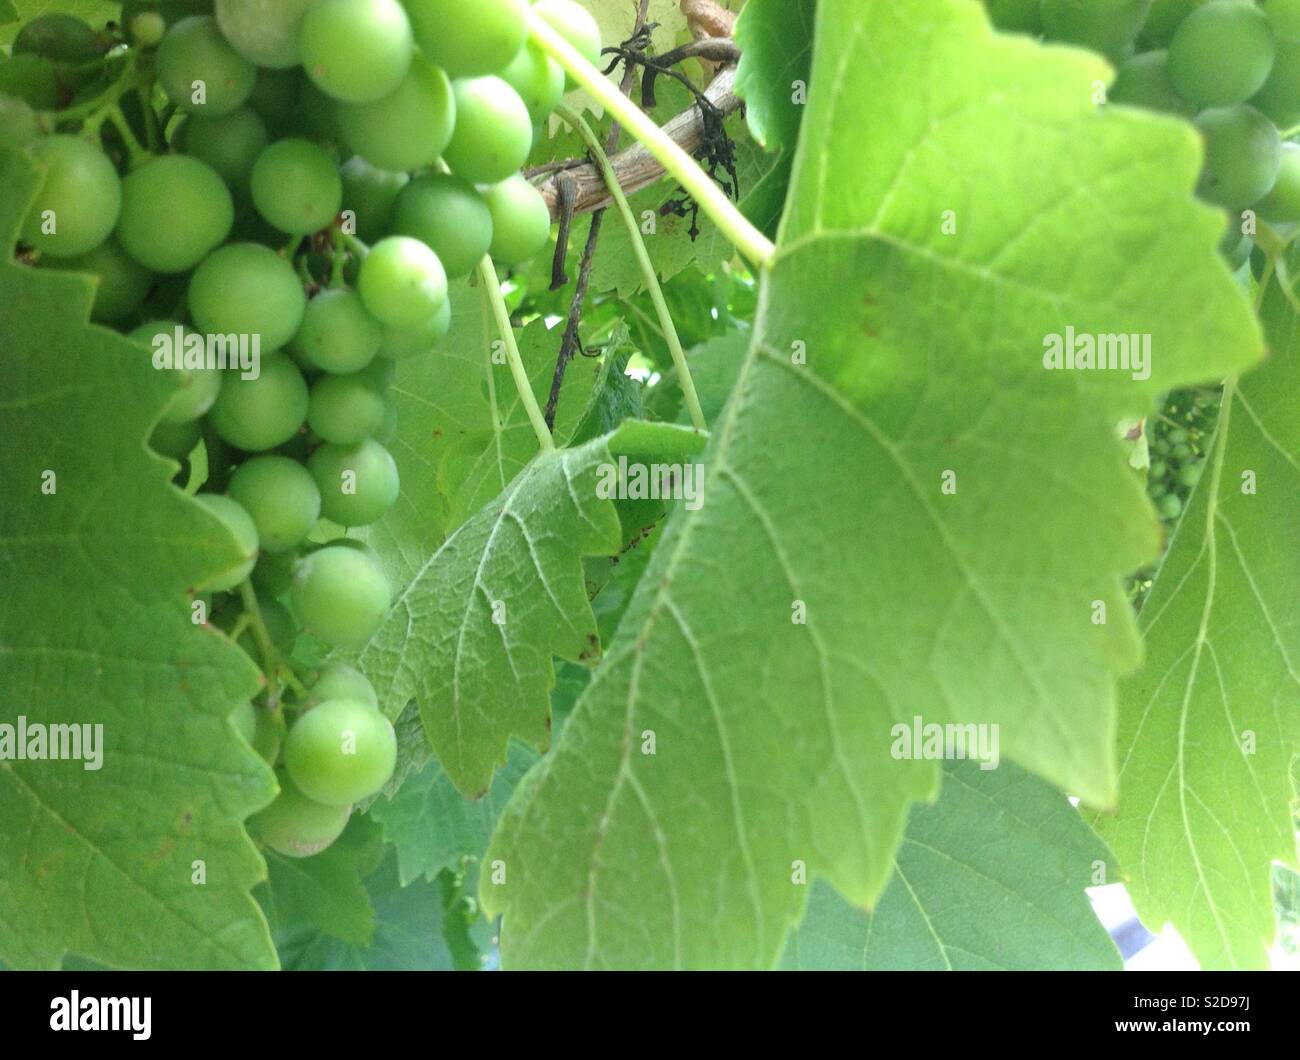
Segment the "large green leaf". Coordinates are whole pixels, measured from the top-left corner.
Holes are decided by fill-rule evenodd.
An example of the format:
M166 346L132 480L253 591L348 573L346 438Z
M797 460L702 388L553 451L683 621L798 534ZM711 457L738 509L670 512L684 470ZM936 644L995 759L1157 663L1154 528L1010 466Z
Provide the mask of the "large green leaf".
M1295 601L1300 585L1300 320L1293 305L1275 285L1265 299L1263 314L1273 357L1260 372L1227 386L1213 450L1140 617L1148 646L1147 664L1123 686L1120 717L1121 797L1116 815L1100 815L1095 824L1119 857L1140 915L1153 928L1172 921L1204 967L1265 968L1275 928L1270 875L1270 861L1296 862L1291 811L1290 761L1300 748L1300 624Z
M801 864L861 906L873 902L888 882L909 802L937 794L938 766L891 756L890 726L915 719L1000 726L1002 754L1096 805L1115 800L1115 678L1138 663L1141 647L1120 579L1157 553L1157 524L1114 439L1116 424L1174 385L1240 371L1261 356L1250 307L1214 253L1222 218L1191 198L1200 163L1197 135L1186 124L1091 106L1085 87L1109 72L1097 57L991 33L981 6L968 0L907 4L822 0L811 90L778 257L765 282L754 341L710 446L703 508L674 515L614 641L556 748L507 807L488 857L506 862L506 883L481 885L486 909L504 914L503 955L508 966L771 966L808 893L791 882ZM1114 371L1044 371L1044 337L1072 326L1083 334L1150 334L1155 352L1149 379Z
M795 146L802 115L811 65L816 0L750 0L737 22L735 36L743 54L737 70L736 92L746 103L746 118L756 140L766 148L775 151Z
M806 915L787 945L781 967L794 969L879 970L1118 969L1122 962L1091 907L1083 889L1109 877L1110 855L1059 791L1009 765L989 772L972 763L956 763L945 770L943 793L936 804L914 810L903 838L892 880L871 912L855 908L823 882L813 887Z
M589 663L599 656L600 644L582 576L581 557L618 553L623 537L613 501L596 496L602 468L616 463L618 455L671 454L677 460L704 444L699 434L673 426L630 423L576 449L548 451L537 456L498 498L454 532L400 593L385 624L358 655L379 692L382 708L395 717L412 697L418 701L423 728L448 775L461 792L474 797L487 791L496 765L505 761L509 735L541 751L550 744L549 693L555 682L552 656Z
M103 726L102 768L90 772L77 761L0 761L0 958L17 967L55 967L66 950L114 967L265 968L276 962L266 927L248 893L266 869L240 824L274 793L273 776L226 720L234 708L257 691L258 674L246 657L216 630L191 624L188 591L238 562L233 539L204 509L167 483L175 465L147 452L145 441L176 385L120 336L87 324L92 285L86 277L16 265L6 252L0 264L0 356L6 381L1 407L0 479L6 493L0 509L0 721ZM0 154L0 246L13 247L22 212L35 194L39 177L26 159ZM54 473L55 493L41 490L45 473Z

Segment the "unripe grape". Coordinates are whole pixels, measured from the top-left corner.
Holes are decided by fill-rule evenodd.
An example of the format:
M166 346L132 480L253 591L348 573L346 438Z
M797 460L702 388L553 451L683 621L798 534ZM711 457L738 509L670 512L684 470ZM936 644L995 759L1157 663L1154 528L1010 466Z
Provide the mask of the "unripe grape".
M396 761L396 737L390 721L366 702L347 699L325 701L300 716L290 729L284 748L285 766L296 787L311 799L327 805L347 805L378 792L392 775Z
M1178 95L1168 77L1166 51L1151 51L1133 57L1121 66L1109 94L1110 101L1166 113L1191 116L1195 109Z
M14 38L12 45L12 54L32 54L57 62L78 64L91 62L103 56L108 51L108 41L94 30L85 20L67 13L48 13L35 18L21 27Z
M357 293L341 289L330 289L321 292L308 303L301 327L293 341L293 350L316 367L328 372L346 374L358 371L371 362L378 351L382 337L382 327L368 311Z
M551 218L549 209L540 192L519 173L504 181L486 188L483 193L492 218L493 237L490 252L494 261L503 265L518 265L530 259L545 247L550 238Z
M1205 138L1206 150L1205 167L1198 190L1206 200L1234 209L1249 207L1267 193L1276 181L1281 162L1281 141L1276 127L1265 117L1249 105L1207 109L1197 116L1195 123Z
M172 398L163 414L163 421L170 423L183 423L195 420L207 413L215 402L222 386L222 377L218 370L206 367L176 367L184 355L184 351L176 348L175 338L179 332L182 336L194 334L174 321L154 321L140 325L128 334L128 338L149 350L151 355L160 348L170 348L170 366L162 368L180 384L180 389Z
M344 192L344 207L355 215L355 235L364 241L372 242L388 232L392 212L397 196L410 179L407 173L386 171L376 167L358 154L348 160L340 169Z
M248 577L256 562L259 545L256 528L251 517L238 503L225 496L207 493L198 493L194 498L216 517L234 538L239 552L240 558L235 565L204 583L200 588L219 592L233 589Z
M308 708L329 700L349 700L362 702L378 711L378 698L372 684L359 670L343 663L331 663L322 669L317 679L309 689Z
M417 325L406 328L385 327L379 355L391 362L429 353L437 347L449 333L452 320L451 302L447 300L436 314Z
M416 55L405 77L394 91L376 101L341 104L338 109L338 126L347 145L375 166L385 170L398 171L412 170L432 165L450 142L456 118L455 105L451 82L444 71Z
M370 638L381 626L391 604L390 590L387 579L375 558L369 552L335 543L315 551L302 560L295 569L292 597L294 610L307 632L332 647L358 647Z
M321 147L303 139L284 139L271 144L257 158L252 169L250 183L253 201L259 212L267 221L283 232L304 235L330 226L342 205L342 184L335 162Z
M587 10L573 0L538 0L533 6L534 13L545 21L589 62L595 67L601 64L602 41L599 27L594 18Z
M1273 223L1292 223L1300 221L1300 145L1287 142L1282 144L1282 154L1278 177L1271 191L1256 203L1255 208L1260 217Z
M307 75L325 94L346 102L366 102L379 99L394 91L407 73L413 54L413 40L409 20L399 0L316 0L302 19L299 41L301 59Z
M515 90L499 77L488 76L455 81L453 85L456 104L456 126L450 143L444 152L444 159L457 175L475 183L487 184L500 182L519 170L527 160L533 141L533 124L527 108Z
M109 238L87 253L69 258L43 257L39 265L66 271L88 273L95 279L94 300L91 311L91 319L97 322L117 322L134 314L145 300L153 280L150 272L125 253L115 239Z
M379 519L395 504L400 491L399 471L391 455L378 441L368 438L352 445L325 444L318 448L308 460L308 467L321 493L321 512L327 518L345 527L367 526Z
M1275 57L1276 44L1266 16L1247 0L1212 0L1191 13L1180 25L1169 46L1168 71L1173 86L1182 97L1197 105L1221 107L1245 102L1261 88L1268 77Z
M477 76L496 72L509 63L524 43L526 36L527 0L476 0L472 10L467 10L462 0L406 0L417 43L430 59L447 69L453 77Z
M200 422L196 420L185 423L173 424L162 421L155 428L149 439L150 448L162 455L178 461L186 459L200 441L202 435Z
M155 11L143 11L136 15L130 20L129 27L130 33L134 42L141 47L147 48L154 47L160 43L166 33L166 21L161 14Z
M215 0L215 16L224 36L239 53L258 66L277 69L293 67L299 63L298 40L302 18L313 0Z
M53 135L36 141L29 150L45 172L44 179L23 225L22 238L44 254L60 257L74 257L88 252L105 241L118 221L122 200L121 182L110 160L103 153L86 141L70 135Z
M561 102L565 89L565 71L535 42L529 40L508 65L497 74L517 92L527 108L532 122L537 124L544 120Z
M384 403L381 391L357 375L326 375L315 383L310 394L307 422L312 431L329 443L348 445L358 443L370 436L383 420Z
M357 289L367 310L382 324L402 328L418 326L439 312L448 297L446 272L436 254L419 240L401 236L390 236L373 246L360 267Z
M350 817L351 806L326 806L309 799L297 789L284 769L276 769L280 792L272 803L248 820L247 825L249 832L274 851L288 857L303 858L317 854L329 847L342 833Z
M1074 44L1100 52L1117 64L1125 61L1133 52L1134 40L1149 11L1151 0L1042 0L1043 29L1049 39Z
M273 137L287 135L296 116L304 79L300 69L274 70L262 68L258 70L255 83L246 105L258 114Z
M122 208L116 236L128 254L155 272L178 273L192 269L228 237L234 222L233 200L218 172L201 160L181 154L157 156L127 175L122 185Z
M204 260L193 274L188 293L189 311L199 330L211 335L259 336L262 355L280 349L292 339L300 327L307 305L300 281L291 264L266 246L253 243L238 243L221 247Z
M1274 122L1279 128L1288 129L1300 122L1300 43L1287 41L1280 44L1269 76L1260 90L1251 98L1250 103Z
M235 471L229 482L228 489L230 496L242 504L256 523L262 548L269 552L282 552L293 548L304 541L318 520L320 512L320 493L310 473L300 464L286 457L275 455L262 455L248 459Z
M293 571L298 561L298 556L292 551L278 553L266 553L260 557L252 572L251 579L260 597L277 598L289 593L292 587Z
M157 79L178 109L218 116L232 112L243 104L251 94L256 76L256 67L236 51L221 33L215 18L208 16L193 16L181 20L170 27L157 50Z
M252 108L245 106L217 119L198 114L187 116L177 130L176 140L187 154L206 163L232 188L247 189L254 163L269 143L269 135L264 122Z
M305 419L308 402L308 388L298 368L282 353L262 355L259 376L247 380L233 372L227 374L218 397L209 414L209 422L222 439L239 449L255 452L271 449L286 442L297 433Z
M420 240L435 251L449 278L468 276L487 254L493 238L493 217L483 196L467 181L455 176L434 173L417 176L398 195L393 209L392 226L394 232Z

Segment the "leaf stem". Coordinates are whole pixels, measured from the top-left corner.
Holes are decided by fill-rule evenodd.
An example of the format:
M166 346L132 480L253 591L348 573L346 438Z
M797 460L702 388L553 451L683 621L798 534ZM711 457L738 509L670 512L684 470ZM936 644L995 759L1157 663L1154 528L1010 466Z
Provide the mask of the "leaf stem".
M757 267L769 265L777 249L740 211L708 174L647 115L626 97L541 17L530 11L527 17L531 38L557 62L651 153L699 204L736 248Z
M279 701L279 682L282 668L279 653L272 641L260 611L260 607L251 580L245 579L239 586L240 597L244 608L244 614L263 661L263 672L268 684L268 704L273 710Z
M680 340L639 227L601 143L585 119L567 104L561 104L556 113L581 135L602 172L627 231L659 320L663 334L677 371L685 402L695 428L707 432L707 425Z
M510 370L521 400L542 451L554 450L555 445L533 391L518 348L509 314L496 272L496 268L490 256L485 256L480 263L478 271L486 294L491 305L501 338L505 346Z

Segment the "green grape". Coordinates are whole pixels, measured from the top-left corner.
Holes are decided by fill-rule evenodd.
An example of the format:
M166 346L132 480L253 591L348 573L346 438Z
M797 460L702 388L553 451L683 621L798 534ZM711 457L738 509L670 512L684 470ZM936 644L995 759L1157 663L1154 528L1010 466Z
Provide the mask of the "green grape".
M384 445L368 438L352 445L324 444L309 458L307 466L321 492L321 511L325 517L344 527L354 527L370 525L382 517L396 501L400 491L400 479L395 461Z
M318 231L332 224L342 205L342 184L335 162L321 147L303 139L284 139L271 144L258 156L251 173L251 194L258 212L270 223L283 232L303 235Z
M1191 116L1195 110L1175 92L1167 73L1167 53L1163 51L1151 51L1134 56L1120 67L1109 95L1109 101L1166 113Z
M338 543L315 551L302 560L295 569L292 597L294 611L308 633L332 647L356 647L368 640L379 628L387 614L391 601L388 581L377 561L369 552Z
M108 50L109 40L95 32L87 22L73 15L62 13L53 13L40 16L25 24L14 37L12 48L13 54L32 54L54 61L78 64L91 62L103 56Z
M158 423L149 439L149 446L157 453L178 461L187 459L202 437L200 422L196 420L187 423L173 424L162 421Z
M309 80L303 80L301 87L295 120L312 138L328 146L342 143L343 139L339 116L339 102L323 92Z
M234 538L240 558L232 567L204 583L200 588L221 593L233 589L248 577L256 562L259 545L256 528L251 517L237 502L221 495L206 493L197 493L194 499L203 505L226 529Z
M397 89L411 64L413 45L411 25L399 0L316 0L302 20L299 42L302 62L308 77L327 95L346 102L366 102L380 99Z
M1158 461L1151 464L1148 471L1149 479L1154 480L1164 479L1168 472L1168 465L1163 461Z
M1276 180L1281 162L1281 141L1276 127L1253 107L1240 105L1235 107L1213 108L1202 112L1194 121L1205 138L1206 150L1205 168L1197 191L1208 201L1234 209L1247 208L1269 192Z
M436 253L448 276L453 279L468 276L488 252L493 236L493 218L485 201L472 184L458 177L432 173L417 176L398 195L392 214L392 229L395 233L419 239Z
M91 311L91 319L97 322L118 322L136 312L144 302L153 281L150 273L126 254L115 239L110 238L87 253L69 258L42 258L40 265L67 271L87 273L94 277L95 285L94 300Z
M124 18L127 23L131 38L134 43L143 48L149 48L156 47L164 37L166 30L166 20L158 11L141 11L128 19Z
M215 17L224 36L241 55L258 66L277 69L293 67L299 63L298 39L301 21L312 0L215 0Z
M407 0L406 5L417 42L429 59L443 67L454 77L477 76L496 72L509 63L524 43L526 36L527 0L477 0L468 11L463 0Z
M132 172L122 181L122 207L116 235L126 252L147 268L164 273L179 273L193 268L226 239L234 224L233 200L219 174L204 162L186 155L166 155L153 158Z
M187 154L206 163L232 188L247 190L254 163L269 143L269 136L265 123L251 107L242 107L218 119L196 114L186 117L176 132L176 141Z
M278 758L285 731L284 713L278 709L273 711L263 708L255 708L255 723L254 736L251 744L253 748L268 765L274 766Z
M31 105L25 101L5 94L6 89L0 77L0 146L20 150L26 150L41 137L40 121ZM4 64L0 62L0 75L5 70Z
M445 271L438 257L429 247L418 240L402 236L389 236L372 247L359 269L358 290L367 311L383 324L403 328L421 325L440 310L447 298L447 280Z
M453 82L456 105L456 126L450 143L444 152L444 159L455 173L470 182L488 184L500 182L520 169L527 159L532 147L533 127L527 108L515 90L499 77L487 76Z
M1153 452L1160 456L1168 456L1171 446L1165 439L1158 439L1152 443L1151 448Z
M1043 29L1047 38L1086 47L1105 55L1117 64L1123 62L1133 53L1135 39L1150 10L1152 0L1042 0Z
M1041 0L985 0L991 21L998 29L1008 32L1018 32L1033 35L1041 35L1043 28L1042 9Z
M280 137L288 133L297 115L304 80L299 69L277 70L259 69L253 89L246 104L262 119L271 137Z
M483 194L492 217L493 237L490 250L494 262L505 265L518 265L530 259L545 247L550 238L551 224L550 211L540 192L521 175L517 174L505 181L485 189Z
M214 17L204 15L185 18L170 27L157 50L158 81L178 109L197 112L214 117L230 113L245 103L252 91L256 75L256 67L237 52L222 35Z
M451 83L444 71L416 55L404 79L394 91L376 101L341 104L338 109L338 123L345 143L377 168L396 171L411 170L433 165L450 141L456 120L455 103Z
M291 779L308 798L326 805L347 805L378 792L393 774L396 761L396 738L392 725L385 716L364 701L349 699L335 699L323 702L300 716L290 728L284 748L285 765Z
M367 310L357 293L342 289L329 289L322 292L309 302L300 328L293 341L293 349L315 367L335 374L347 374L364 368L377 355L382 337L382 327Z
M26 102L29 106L41 110L57 110L62 102L64 91L54 64L38 56L26 54L6 56L0 51L0 94Z
M1279 44L1275 60L1268 78L1261 89L1251 100L1251 104L1274 122L1279 128L1288 129L1300 123L1300 43L1288 42Z
M372 435L383 419L384 403L381 391L358 375L349 376L325 375L311 389L307 420L312 431L327 442L344 445L355 444Z
M154 355L154 367L169 372L179 383L181 388L170 401L163 415L163 421L171 423L182 423L196 420L208 412L216 400L222 386L221 371L203 366L193 367L176 367L181 361L183 350L177 348L177 335L190 336L195 334L174 321L153 321L141 325L129 333L128 338L149 350ZM165 351L166 361L160 362L157 355Z
M354 216L354 228L350 231L365 242L373 242L388 231L392 212L397 196L410 179L407 173L380 170L358 155L348 160L341 168L345 212L351 210Z
M1180 486L1189 489L1194 489L1202 477L1204 466L1204 462L1194 462L1184 466L1178 471L1177 479Z
M1162 49L1167 48L1179 26L1192 11L1209 0L1155 0L1139 37L1139 45L1145 49Z
M267 247L252 243L238 243L221 247L202 262L193 275L188 292L189 311L199 330L211 335L258 336L263 355L286 345L299 330L306 307L306 299L299 279L290 263Z
M1168 48L1168 72L1175 89L1182 97L1199 106L1226 106L1244 102L1260 90L1268 77L1275 57L1276 45L1266 17L1249 0L1212 0L1191 13L1178 28Z
M259 375L253 379L245 379L233 372L226 377L216 402L209 413L209 422L222 439L236 448L252 452L264 451L282 444L294 436L305 420L308 402L308 388L298 368L282 353L262 354Z
M377 358L365 368L351 377L368 385L382 396L388 389L396 378L396 365L390 360L382 358Z
M601 63L602 41L599 27L594 18L588 11L573 0L538 0L533 6L533 12L545 21L592 65L599 67Z
M1182 428L1175 427L1169 430L1166 435L1167 440L1174 446L1182 445L1188 442L1189 437L1187 431Z
M511 62L499 72L499 76L516 91L528 110L532 123L536 125L544 120L561 102L565 88L565 72L536 42L528 41Z
M402 328L385 327L379 355L391 362L429 353L438 346L451 330L451 304L449 299L435 315L412 327Z
M1300 221L1300 145L1287 142L1282 144L1281 162L1277 179L1271 191L1256 203L1255 208L1261 218L1274 223L1292 223Z
M271 554L292 549L305 540L319 518L321 498L314 479L302 465L286 457L275 455L263 455L250 458L235 471L228 484L228 493L249 512L257 528L262 548Z
M57 257L74 257L92 250L107 239L119 219L122 201L122 185L111 161L99 150L84 140L70 135L55 135L36 141L30 152L45 171L44 181L22 227L22 238L42 253Z
M1159 498L1158 509L1160 514L1163 519L1171 521L1179 518L1183 510L1183 502L1177 494L1167 493Z
M1235 272L1240 269L1249 259L1254 248L1253 239L1243 233L1237 223L1235 218L1230 218L1229 225L1219 245L1219 251L1224 257L1230 271Z
M255 566L251 578L259 596L270 598L278 598L290 592L292 586L293 570L299 558L293 551L278 553L267 553L262 555Z
M1262 0L1262 7L1276 38L1280 42L1300 43L1300 0Z
M378 711L378 697L370 681L357 669L343 663L330 663L322 669L316 681L311 685L306 706L311 707L330 700L349 700L363 703Z
M1170 455L1174 461L1181 462L1185 461L1191 458L1192 452L1190 445L1183 443L1173 445Z
M350 806L326 806L310 800L295 787L284 769L276 769L276 775L280 790L274 801L247 821L248 831L266 846L285 857L304 858L318 854L329 847L342 833L350 817Z

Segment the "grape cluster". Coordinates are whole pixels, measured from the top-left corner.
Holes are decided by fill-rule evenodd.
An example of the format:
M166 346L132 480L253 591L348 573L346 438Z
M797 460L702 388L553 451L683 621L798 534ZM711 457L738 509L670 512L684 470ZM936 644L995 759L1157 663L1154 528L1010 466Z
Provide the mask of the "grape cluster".
M45 15L24 26L0 69L0 145L22 147L44 175L14 252L27 265L93 274L97 282L91 318L116 328L182 384L150 438L153 449L180 462L204 451L208 475L196 499L234 535L242 561L200 589L212 616L266 671L268 690L237 713L235 723L278 772L282 794L250 824L267 845L289 856L313 855L338 837L354 803L380 790L395 769L396 738L365 675L344 666L328 665L308 688L294 652L304 632L323 649L359 647L376 632L390 607L390 585L377 556L360 542L332 534L376 523L399 497L399 469L387 448L396 424L390 387L398 360L434 351L450 331L449 281L468 276L486 260L514 267L542 250L550 237L550 210L521 171L545 120L567 91L564 71L527 36L530 0L197 0L162 9L146 0L127 0L120 20L99 31L71 15ZM531 9L594 63L602 44L594 19L573 0L535 0ZM223 350L257 350L253 372L212 364L214 336ZM298 694L280 699L280 680Z
M1300 222L1300 144L1292 139L1300 129L1300 0L1071 0L986 0L994 20L1000 27L1088 47L1107 56L1118 68L1109 101L1185 117L1199 129L1205 145L1205 160L1198 191L1202 198L1238 214L1249 209L1261 220L1280 226ZM1254 245L1235 216L1229 223L1221 248L1235 269L1245 265Z
M1150 463L1148 471L1148 490L1162 518L1171 524L1181 516L1193 490L1201 479L1217 420L1221 395L1217 389L1177 391L1169 396L1158 419L1148 424Z

